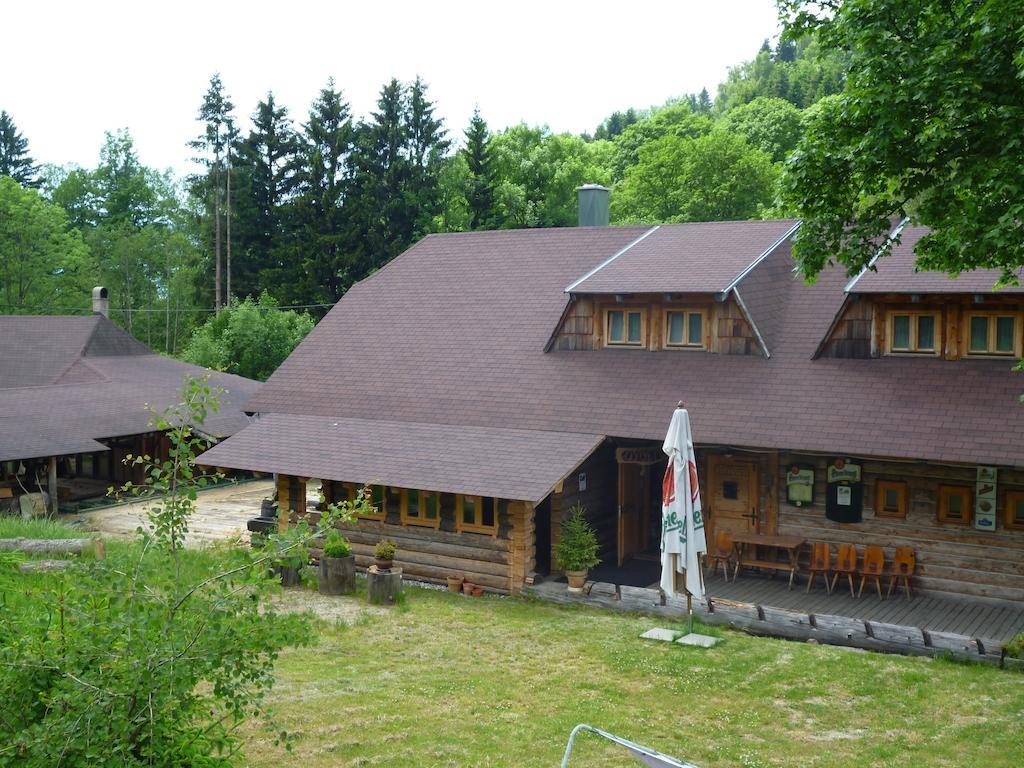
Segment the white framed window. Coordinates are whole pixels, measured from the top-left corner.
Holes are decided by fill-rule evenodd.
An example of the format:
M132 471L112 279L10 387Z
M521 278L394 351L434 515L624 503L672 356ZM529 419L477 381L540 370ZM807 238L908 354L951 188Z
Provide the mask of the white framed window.
M642 309L610 309L605 311L605 344L611 346L630 346L639 347L643 346L646 329L646 312Z
M984 312L966 313L965 323L966 349L968 355L1003 356L1019 356L1020 342L1020 323L1017 315L1010 313Z
M688 309L684 310L668 310L665 314L665 346L675 348L706 349L705 335L707 324L707 314L705 310L697 309Z
M898 354L937 354L940 350L940 313L925 311L901 311L889 312L887 326L887 352Z

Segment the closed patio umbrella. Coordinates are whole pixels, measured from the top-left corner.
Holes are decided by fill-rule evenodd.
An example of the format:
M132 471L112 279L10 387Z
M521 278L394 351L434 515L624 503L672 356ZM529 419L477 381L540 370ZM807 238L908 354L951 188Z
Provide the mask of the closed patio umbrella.
M707 548L692 435L688 413L681 401L673 414L663 446L668 462L663 482L661 559L662 567L660 586L666 594L676 594L681 575L687 598L690 627L692 633L692 597L700 599L704 596L703 576L698 555L707 552Z

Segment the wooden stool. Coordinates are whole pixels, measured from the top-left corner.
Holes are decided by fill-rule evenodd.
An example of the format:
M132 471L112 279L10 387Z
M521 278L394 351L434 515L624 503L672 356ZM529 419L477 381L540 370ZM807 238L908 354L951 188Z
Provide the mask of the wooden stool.
M910 576L914 573L916 565L915 551L911 548L902 547L896 549L895 555L888 588L887 597L891 595L899 579L902 578L906 595L909 600L912 596L910 581Z
M881 587L881 579L884 566L884 550L878 546L869 546L865 548L862 564L860 571L861 577L858 593L858 598L862 596L863 591L866 581L870 578L874 579L879 598L883 598Z
M833 591L838 578L842 574L847 575L849 584L851 597L855 597L855 593L853 581L853 574L857 569L857 562L858 558L855 546L851 544L840 544L837 548L837 557L835 570L832 581L831 587Z
M829 544L825 542L815 542L812 546L810 565L810 571L807 588L807 592L810 592L816 573L822 573L826 588L827 593L831 594L831 587L829 581L829 577L831 569L831 548Z

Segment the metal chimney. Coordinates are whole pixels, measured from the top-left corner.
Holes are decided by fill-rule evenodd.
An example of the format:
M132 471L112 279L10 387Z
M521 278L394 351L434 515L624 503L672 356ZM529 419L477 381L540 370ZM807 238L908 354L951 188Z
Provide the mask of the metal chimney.
M94 315L98 314L109 318L109 308L108 291L105 287L97 286L92 291L92 310Z
M578 226L607 226L609 222L609 198L610 192L608 188L597 184L587 184L577 188L578 202Z

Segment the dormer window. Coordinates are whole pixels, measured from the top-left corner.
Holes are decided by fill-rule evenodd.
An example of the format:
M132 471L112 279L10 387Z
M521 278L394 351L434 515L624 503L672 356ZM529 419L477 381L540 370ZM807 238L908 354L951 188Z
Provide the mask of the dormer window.
M643 346L643 341L645 322L645 312L641 309L611 309L606 311L606 344L612 346Z
M926 312L892 311L888 318L888 352L898 354L937 354L939 343L938 338L939 312Z
M665 326L666 330L665 346L671 348L705 349L704 331L705 325L705 312L701 310L672 310L666 312Z
M1016 316L1007 314L985 313L969 313L966 320L967 348L969 355L982 355L1013 356L1018 354L1018 321Z

